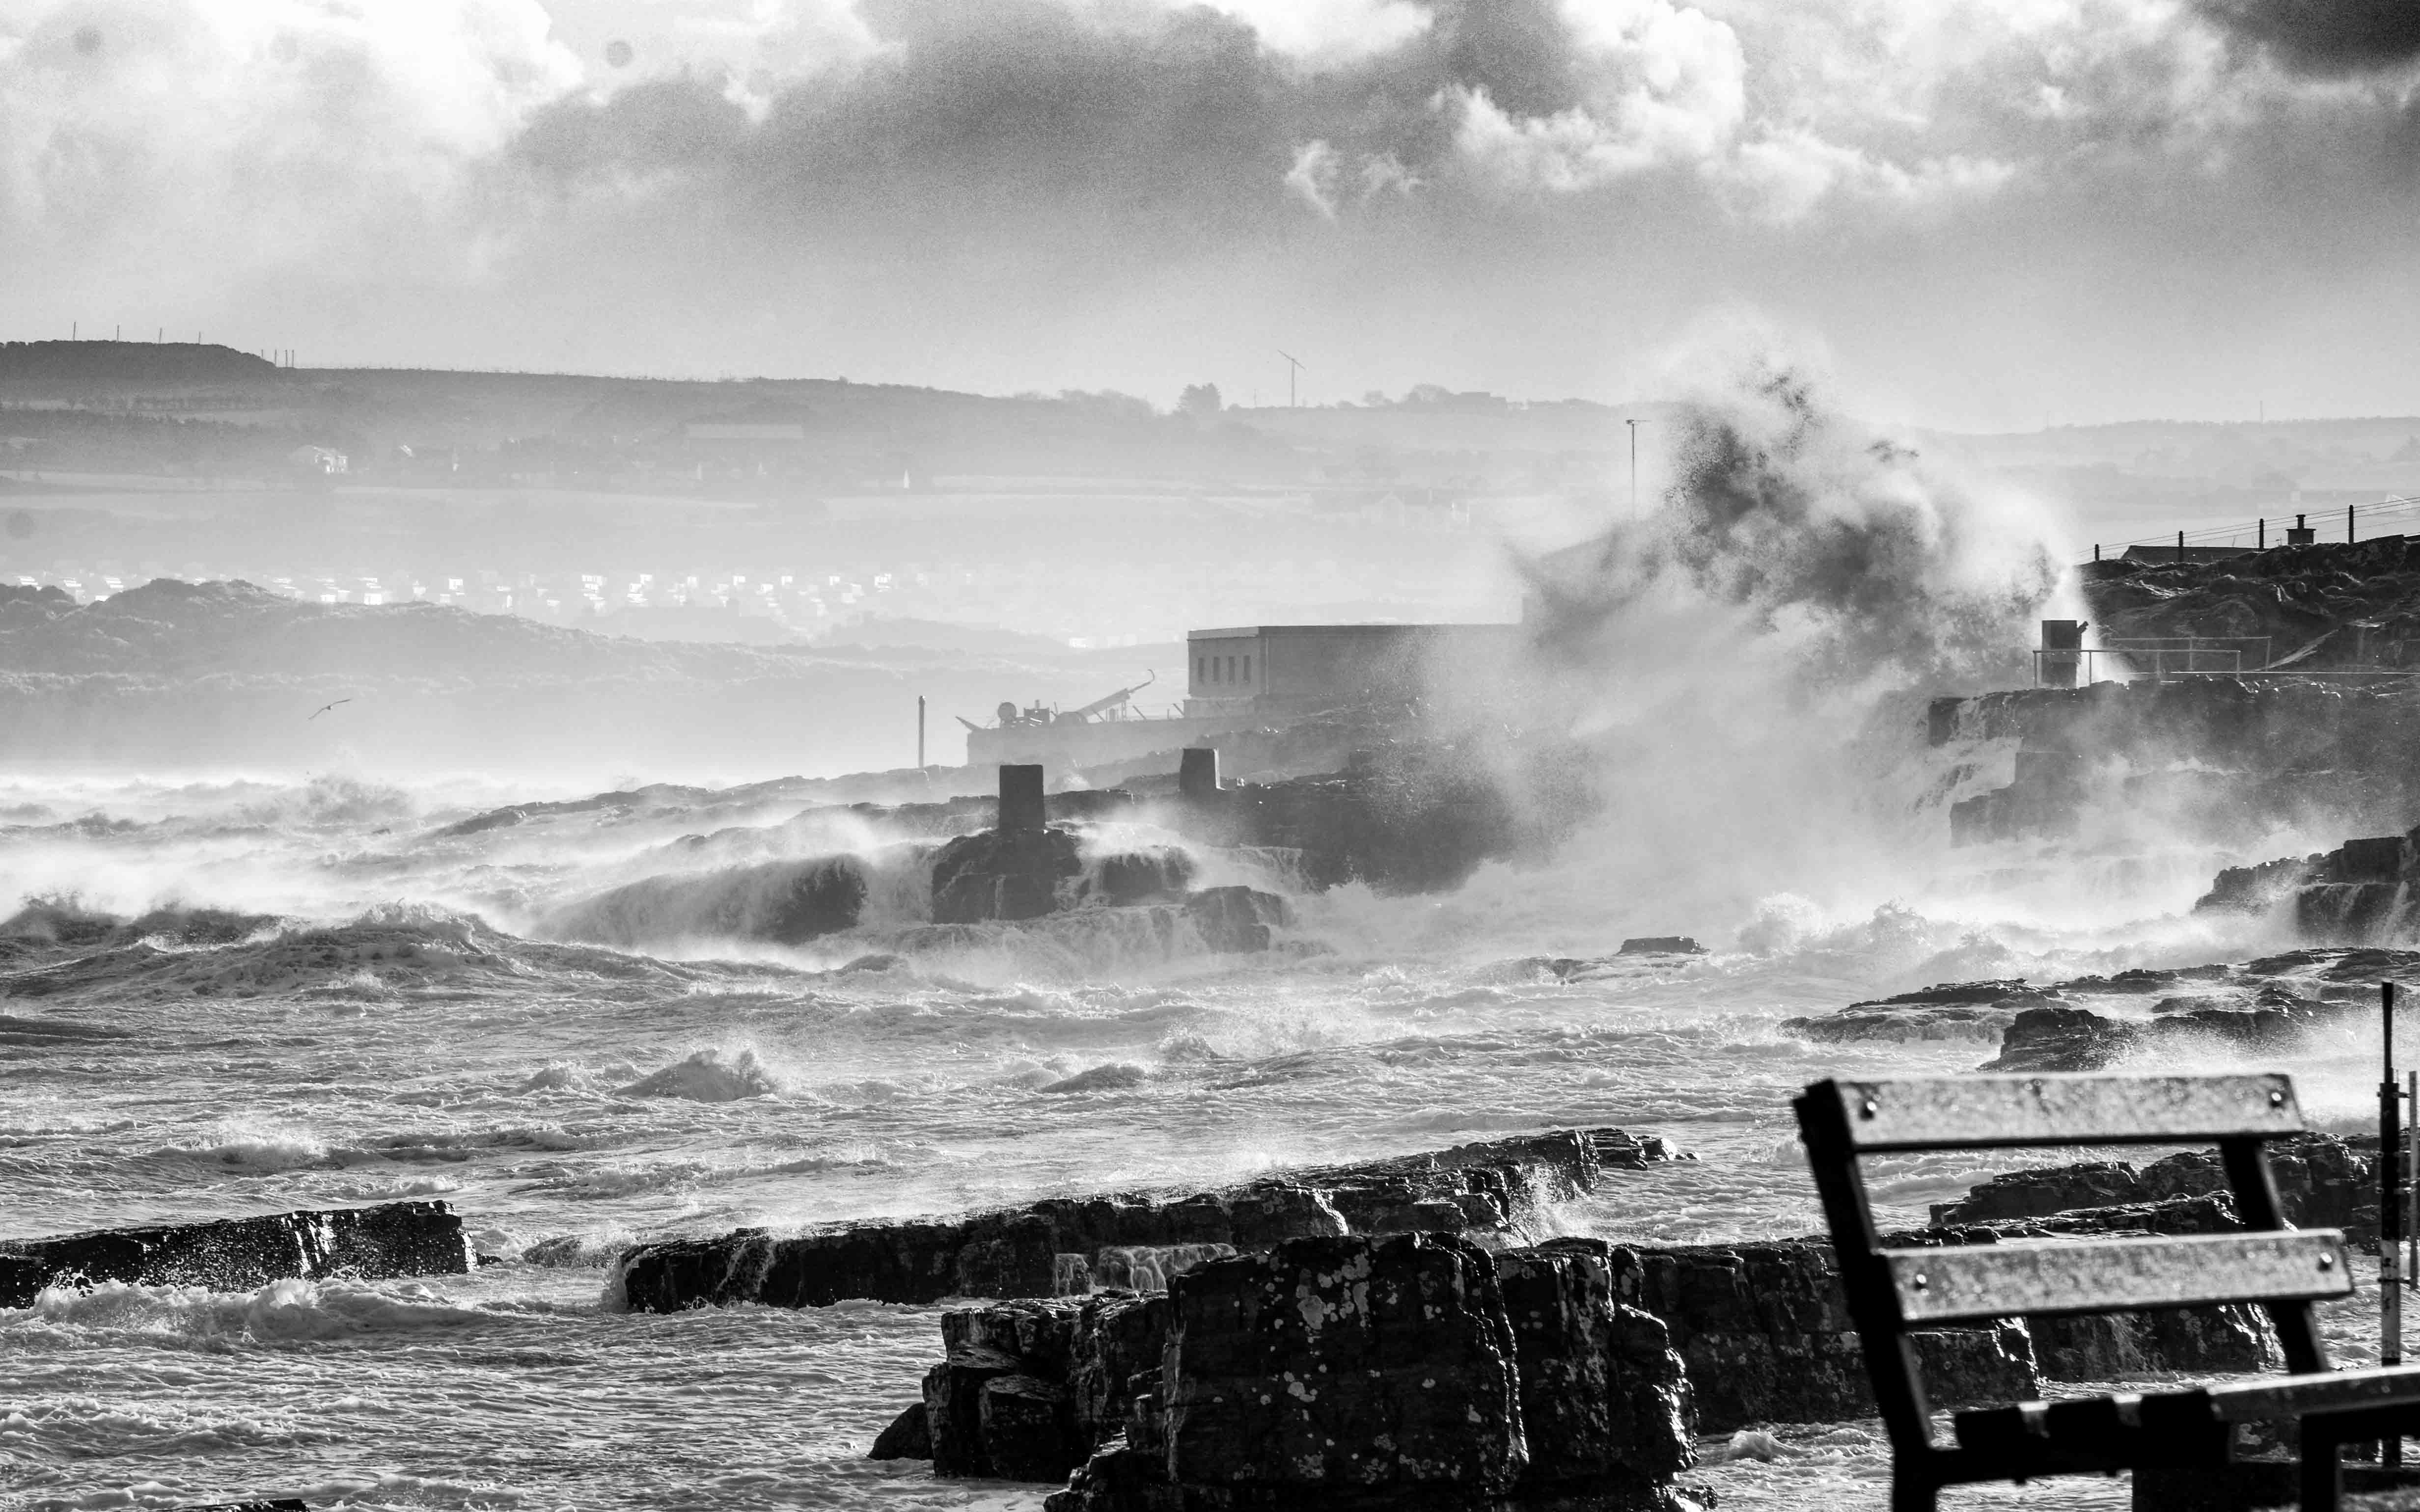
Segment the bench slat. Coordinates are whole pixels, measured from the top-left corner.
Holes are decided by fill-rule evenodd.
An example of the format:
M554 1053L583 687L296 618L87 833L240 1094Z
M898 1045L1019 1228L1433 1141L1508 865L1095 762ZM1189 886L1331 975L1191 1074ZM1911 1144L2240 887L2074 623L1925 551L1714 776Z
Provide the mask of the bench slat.
M2062 1075L1819 1082L1809 1093L1838 1098L1851 1143L1860 1152L2003 1148L2064 1144L2203 1143L2228 1138L2273 1138L2303 1131L2304 1123L2289 1076L2276 1073L2198 1077L2118 1077Z
M2420 1402L2420 1365L2362 1368L2315 1374L2254 1379L2207 1388L2214 1417L2230 1422L2257 1421L2293 1417L2307 1413Z
M2230 1302L2285 1302L2350 1295L2354 1282L2340 1233L2333 1229L2045 1243L2009 1243L1877 1251L1889 1272L1904 1320L1911 1324L2036 1314L2097 1313Z

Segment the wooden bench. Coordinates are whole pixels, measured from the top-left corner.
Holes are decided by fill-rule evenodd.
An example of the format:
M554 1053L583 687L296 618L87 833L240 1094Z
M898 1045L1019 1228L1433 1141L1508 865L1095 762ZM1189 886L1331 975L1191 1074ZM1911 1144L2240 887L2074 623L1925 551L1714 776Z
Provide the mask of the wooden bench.
M1816 1082L1794 1102L1796 1115L1838 1258L1842 1283L1893 1450L1893 1512L1931 1512L1947 1485L2145 1469L2210 1469L2231 1463L2237 1424L2286 1420L2299 1423L2303 1512L2338 1507L2340 1445L2420 1431L2420 1366L2332 1370L2311 1311L2314 1301L2352 1294L2351 1257L2338 1230L2293 1230L2283 1220L2264 1143L2304 1129L2289 1077L2268 1074L2202 1077L2041 1076ZM1881 1247L1857 1157L1940 1150L2137 1144L2216 1144L2246 1232L2211 1235L1890 1249ZM2191 1390L2111 1396L1957 1412L1951 1420L1954 1443L1937 1443L1909 1330L2017 1316L2110 1313L2226 1303L2260 1304L2273 1322L2288 1372Z

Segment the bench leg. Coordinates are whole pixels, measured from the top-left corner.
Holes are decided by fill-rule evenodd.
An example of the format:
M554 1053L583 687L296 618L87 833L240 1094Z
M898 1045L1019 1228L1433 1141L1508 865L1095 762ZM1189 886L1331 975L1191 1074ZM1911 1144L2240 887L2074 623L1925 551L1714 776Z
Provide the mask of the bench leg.
M2339 1445L2330 1426L2320 1419L2305 1417L2301 1425L2300 1441L2301 1463L2300 1512L2337 1512L2340 1495Z
M1937 1512L1937 1488L1930 1478L1902 1466L1895 1467L1892 1483L1890 1512Z

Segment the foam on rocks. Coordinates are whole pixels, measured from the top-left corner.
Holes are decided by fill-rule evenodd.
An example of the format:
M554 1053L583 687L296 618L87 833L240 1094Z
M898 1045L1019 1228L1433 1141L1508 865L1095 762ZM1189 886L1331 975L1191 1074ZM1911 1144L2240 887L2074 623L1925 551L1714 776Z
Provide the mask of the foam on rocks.
M323 1279L345 1275L366 1279L468 1273L473 1262L458 1215L444 1201L403 1201L365 1208L311 1211L199 1223L86 1232L52 1238L0 1242L0 1307L29 1307L45 1287L114 1281L147 1285L198 1285L220 1290L248 1290L283 1279Z
M1441 1230L1514 1245L1536 1238L1550 1205L1592 1191L1605 1171L1683 1158L1664 1138L1601 1128L1520 1136L1351 1165L1298 1171L1237 1189L1179 1196L1129 1194L1055 1199L962 1218L884 1222L783 1237L760 1228L639 1245L624 1254L618 1271L619 1292L632 1310L657 1312L748 1303L792 1307L819 1306L852 1299L925 1304L954 1296L1009 1298L1086 1294L1096 1285L1163 1284L1188 1266L1228 1254L1260 1252L1295 1239Z

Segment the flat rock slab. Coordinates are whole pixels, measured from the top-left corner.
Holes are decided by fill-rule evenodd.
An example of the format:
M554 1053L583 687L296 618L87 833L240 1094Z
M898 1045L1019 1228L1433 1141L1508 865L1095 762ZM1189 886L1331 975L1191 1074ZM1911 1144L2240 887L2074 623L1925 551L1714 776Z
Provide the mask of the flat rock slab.
M818 1307L849 1299L927 1304L952 1296L1026 1298L1088 1293L1097 1279L1130 1285L1236 1253L1260 1253L1291 1240L1412 1232L1450 1232L1518 1242L1548 1205L1592 1191L1606 1167L1636 1168L1685 1157L1660 1137L1601 1128L1518 1136L1356 1165L1300 1171L1231 1191L1174 1196L1132 1194L1050 1199L1020 1209L954 1219L885 1222L784 1238L758 1229L641 1245L624 1254L620 1267L622 1294L632 1310L660 1312L744 1303Z
M324 1279L347 1275L366 1279L468 1273L473 1261L458 1215L443 1201L408 1201L365 1208L310 1211L197 1223L85 1232L51 1238L0 1242L0 1307L28 1307L46 1286L113 1281L151 1285L199 1285L221 1290L249 1290L281 1279Z

